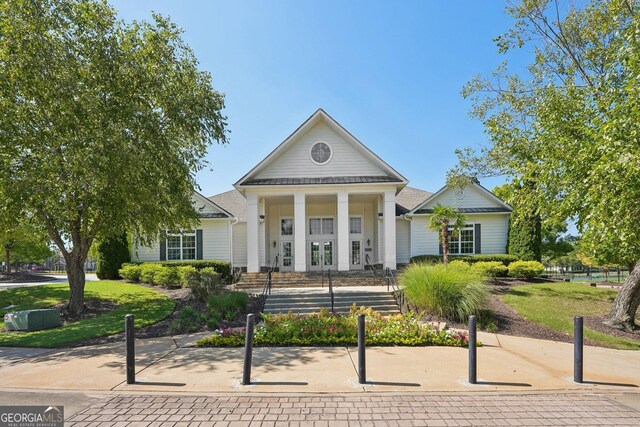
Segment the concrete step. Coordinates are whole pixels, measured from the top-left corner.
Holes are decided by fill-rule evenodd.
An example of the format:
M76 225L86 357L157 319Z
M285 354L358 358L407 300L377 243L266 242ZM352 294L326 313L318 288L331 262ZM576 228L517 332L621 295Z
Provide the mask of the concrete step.
M289 312L303 314L308 314L317 312L322 308L331 309L331 298L328 292L301 292L299 293L283 293L273 294L267 297L264 309L264 313L285 313ZM334 311L342 313L348 313L353 303L358 307L364 306L372 308L386 315L399 313L398 307L392 294L387 292L367 292L350 291L346 292L338 292L334 293Z

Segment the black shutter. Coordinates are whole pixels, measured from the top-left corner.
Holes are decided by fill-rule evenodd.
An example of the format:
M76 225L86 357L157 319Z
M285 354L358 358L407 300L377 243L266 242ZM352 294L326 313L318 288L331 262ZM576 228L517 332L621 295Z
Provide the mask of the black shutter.
M198 260L202 260L203 258L203 231L202 229L198 229L197 231L196 229L196 259Z
M475 254L481 254L481 224L477 223L474 226L475 249Z
M165 261L166 259L166 250L167 242L166 237L163 232L160 238L160 252L159 257L160 261Z

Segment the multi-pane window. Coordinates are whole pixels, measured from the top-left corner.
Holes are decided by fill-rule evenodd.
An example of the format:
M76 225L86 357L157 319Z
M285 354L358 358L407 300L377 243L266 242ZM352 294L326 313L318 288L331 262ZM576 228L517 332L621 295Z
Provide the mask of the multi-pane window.
M196 260L196 236L195 232L189 232L184 234L171 234L167 235L167 260Z
M334 222L333 218L309 218L309 235L330 235L334 234Z
M360 217L350 217L349 222L350 234L361 234L362 232L362 218Z
M474 254L474 224L467 224L459 231L454 232L453 227L449 226L449 252L452 254Z

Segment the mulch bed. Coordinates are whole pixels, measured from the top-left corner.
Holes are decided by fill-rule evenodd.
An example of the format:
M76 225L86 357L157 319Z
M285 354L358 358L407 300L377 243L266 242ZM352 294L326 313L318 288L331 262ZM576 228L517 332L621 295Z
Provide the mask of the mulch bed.
M56 280L54 277L50 276L28 273L30 272L19 271L21 272L4 273L0 273L0 283L32 283L52 281Z
M623 338L634 340L640 342L640 330L632 332L611 327L604 324L605 316L591 316L589 317L584 317L584 326L593 330L599 332L616 337Z
M63 302L52 307L60 310L61 321L63 325L73 323L82 320L96 317L103 314L111 311L117 308L117 304L109 300L87 299L84 303L84 311L79 315L71 315L68 310L67 306L68 302Z

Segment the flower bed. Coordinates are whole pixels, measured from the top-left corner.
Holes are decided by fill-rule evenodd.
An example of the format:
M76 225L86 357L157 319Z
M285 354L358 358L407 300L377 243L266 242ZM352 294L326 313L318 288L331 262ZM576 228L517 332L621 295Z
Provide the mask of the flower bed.
M304 316L292 313L272 315L267 314L263 315L264 322L255 328L254 346L357 346L357 315L363 312L366 316L366 344L372 346L445 346L464 347L468 345L468 338L465 333L450 331L439 331L431 327L419 324L418 320L412 313L385 317L370 309L357 309L353 307L349 315L331 314L327 309L315 314ZM214 335L195 342L200 347L238 347L244 345L246 328L216 330Z

